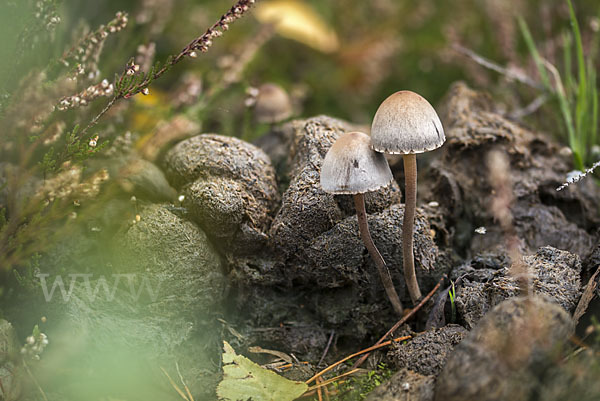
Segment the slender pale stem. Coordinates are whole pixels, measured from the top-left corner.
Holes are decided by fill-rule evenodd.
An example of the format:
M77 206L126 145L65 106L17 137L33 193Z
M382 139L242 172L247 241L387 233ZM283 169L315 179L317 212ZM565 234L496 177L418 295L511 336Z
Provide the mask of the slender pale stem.
M365 207L364 196L363 194L353 195L357 215L360 234L363 241L368 251L376 266L385 290L394 310L399 316L403 316L403 309L399 298L393 284L389 271L383 258L374 243L370 234Z
M419 287L416 277L414 263L413 240L414 221L416 205L417 177L417 166L415 154L403 154L405 181L405 207L402 230L403 262L403 267L405 279L412 302L416 305L421 297L421 293Z

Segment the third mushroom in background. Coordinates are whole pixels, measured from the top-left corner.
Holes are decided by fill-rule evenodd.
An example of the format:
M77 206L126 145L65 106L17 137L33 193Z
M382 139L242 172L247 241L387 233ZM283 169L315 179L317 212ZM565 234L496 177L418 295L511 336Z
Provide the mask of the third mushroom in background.
M291 116L293 111L291 100L286 91L279 85L271 83L265 83L258 88L258 92L256 96L254 113L256 120L260 123L267 123L272 124L280 122Z
M400 317L403 313L403 309L385 262L383 258L373 242L369 231L364 199L364 193L376 190L386 186L392 181L393 177L385 157L371 149L369 136L360 132L351 132L340 136L327 153L322 165L320 178L321 186L325 192L333 194L349 194L353 195L358 220L360 235L376 266L387 295L395 311Z
M421 96L411 91L400 91L391 95L380 105L372 122L371 137L373 149L379 152L403 155L405 179L405 210L402 229L403 265L404 275L412 302L416 304L421 297L421 293L417 282L414 265L413 238L414 220L416 205L417 179L417 171L416 154L433 150L443 145L445 141L444 131L440 120L435 110L428 101Z

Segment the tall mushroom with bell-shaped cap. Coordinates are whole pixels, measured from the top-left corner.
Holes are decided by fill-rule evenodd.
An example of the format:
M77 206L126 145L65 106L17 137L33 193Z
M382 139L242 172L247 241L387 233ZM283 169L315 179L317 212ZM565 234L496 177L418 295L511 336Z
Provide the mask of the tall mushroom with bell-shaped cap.
M405 178L405 209L403 221L403 270L409 293L414 304L421 298L421 293L417 282L414 265L413 240L414 219L416 206L417 172L416 154L433 150L443 145L445 138L443 127L435 110L428 101L421 96L411 91L399 91L389 96L379 107L372 122L371 135L373 149L379 152L403 155Z
M376 190L389 184L393 178L390 168L384 156L380 153L374 152L371 148L370 136L360 132L350 132L339 137L329 150L325 157L321 169L320 183L323 190L331 194L349 194L353 195L361 237L376 266L388 297L396 313L401 316L403 309L385 262L375 245L369 232L364 199L364 193Z

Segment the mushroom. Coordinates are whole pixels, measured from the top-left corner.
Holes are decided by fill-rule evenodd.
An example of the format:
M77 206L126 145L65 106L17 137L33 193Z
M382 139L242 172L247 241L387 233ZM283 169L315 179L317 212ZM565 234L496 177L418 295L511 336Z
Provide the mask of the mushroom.
M375 152L371 149L370 138L367 134L359 132L351 132L341 135L332 146L326 155L321 168L320 184L323 190L331 194L349 194L353 195L358 220L360 235L376 266L387 295L396 313L402 317L403 309L401 303L393 284L389 271L383 258L373 242L369 231L364 199L364 193L376 190L389 184L393 178L390 168L384 156L380 153Z
M445 138L443 127L437 113L428 101L421 96L411 91L399 91L389 96L379 107L372 122L371 135L373 149L379 152L403 155L405 178L405 210L403 220L403 266L404 274L411 300L415 305L422 296L415 276L413 245L413 235L417 185L417 171L416 154L433 150L443 145Z
M285 90L279 85L271 83L265 83L258 88L258 93L255 100L255 107L254 112L257 122L273 124L284 120L291 116L292 112L292 104L289 96Z

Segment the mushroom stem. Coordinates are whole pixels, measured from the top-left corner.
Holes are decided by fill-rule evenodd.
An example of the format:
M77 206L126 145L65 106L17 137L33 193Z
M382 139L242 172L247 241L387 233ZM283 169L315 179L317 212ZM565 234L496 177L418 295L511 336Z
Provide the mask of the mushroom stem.
M403 264L404 276L411 299L415 306L421 297L421 294L416 277L414 264L413 241L414 220L416 205L417 177L417 166L415 154L404 154L403 156L405 179L405 207L402 230Z
M394 310L399 316L403 316L403 308L392 281L391 276L384 260L373 241L369 231L364 199L364 194L355 194L353 197L357 214L359 229L361 237L371 257L374 261L387 295L392 305Z

